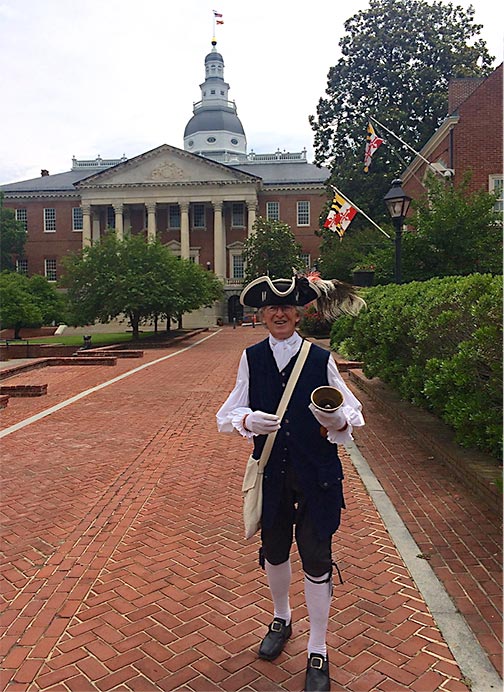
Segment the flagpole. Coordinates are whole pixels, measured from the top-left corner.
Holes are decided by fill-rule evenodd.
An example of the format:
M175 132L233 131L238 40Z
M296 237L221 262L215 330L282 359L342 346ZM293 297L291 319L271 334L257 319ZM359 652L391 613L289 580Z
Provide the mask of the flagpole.
M347 198L339 189L332 185L331 184L332 189L336 192L341 195L341 196L346 202L352 206L360 213L371 223L383 234L390 240L391 236L387 233L379 226L364 212L354 203Z
M431 170L440 175L444 177L442 173L433 166L431 162L426 159L423 155L418 152L394 133L372 116L369 116L369 119L373 121L380 127L387 131L391 135L397 139L398 141L409 149L417 156L428 165Z

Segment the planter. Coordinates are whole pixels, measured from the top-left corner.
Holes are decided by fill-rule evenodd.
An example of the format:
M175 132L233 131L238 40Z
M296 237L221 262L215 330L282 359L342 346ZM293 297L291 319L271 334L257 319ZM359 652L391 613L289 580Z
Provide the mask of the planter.
M359 270L353 272L353 285L363 287L368 287L373 286L374 280L374 270Z

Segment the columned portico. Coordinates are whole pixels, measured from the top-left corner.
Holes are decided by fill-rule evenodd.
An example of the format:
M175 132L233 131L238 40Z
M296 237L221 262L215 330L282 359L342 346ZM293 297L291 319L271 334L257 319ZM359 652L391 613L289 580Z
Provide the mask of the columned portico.
M83 204L82 207L83 220L82 241L82 246L83 248L91 246L91 204Z
M154 242L156 238L156 202L146 202L147 216L147 238L148 242Z
M99 208L97 211L96 208L92 215L92 245L97 244L100 240L100 221Z
M121 203L114 203L113 207L115 214L115 226L116 236L119 241L123 240L124 236L123 211L124 205Z
M225 278L226 274L226 251L225 232L223 224L222 211L223 205L222 201L213 201L214 217L214 273L220 278Z
M130 209L128 205L126 205L123 210L123 231L125 235L129 235L131 231L131 214Z
M248 219L248 227L247 225L248 237L254 234L253 226L256 220L257 202L256 200L252 201L247 201Z
M180 235L180 246L181 258L185 259L189 259L190 255L189 221L189 203L182 203L178 206L180 206L181 221L180 222L181 226Z

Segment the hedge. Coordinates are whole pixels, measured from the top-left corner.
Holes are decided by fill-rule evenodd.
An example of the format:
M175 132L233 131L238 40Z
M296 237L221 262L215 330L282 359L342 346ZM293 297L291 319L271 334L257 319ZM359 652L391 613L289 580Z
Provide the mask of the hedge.
M363 294L368 306L357 318L341 317L333 325L331 331L331 349L363 361L365 376L378 377L398 391L402 398L428 409L454 429L456 441L463 446L476 448L502 460L502 277L488 274L474 274L469 276L453 276L400 285L393 284L366 289Z

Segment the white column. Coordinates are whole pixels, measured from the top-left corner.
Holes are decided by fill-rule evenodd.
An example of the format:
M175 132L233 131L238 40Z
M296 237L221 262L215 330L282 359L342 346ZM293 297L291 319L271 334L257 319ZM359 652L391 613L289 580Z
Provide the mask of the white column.
M82 243L83 248L91 246L91 205L87 204L82 205L83 220Z
M214 216L214 273L220 278L225 278L226 274L226 253L225 231L223 223L222 211L223 205L222 201L213 202Z
M147 242L154 242L156 238L156 203L150 202L146 204L148 218L147 223Z
M115 228L116 238L119 240L123 240L124 236L123 225L123 203L117 203L113 205L115 216Z
M248 220L248 237L254 234L253 226L256 220L256 216L257 202L253 201L254 202L247 202Z
M185 259L189 259L190 255L190 248L189 225L189 203L184 203L180 204L181 222L180 238L181 252L181 258Z
M92 215L92 244L94 245L100 241L100 210L95 208L95 210Z
M131 218L130 209L129 205L126 205L123 212L123 232L125 236L130 236L131 234Z

